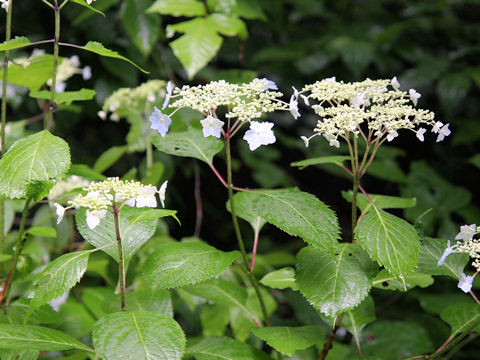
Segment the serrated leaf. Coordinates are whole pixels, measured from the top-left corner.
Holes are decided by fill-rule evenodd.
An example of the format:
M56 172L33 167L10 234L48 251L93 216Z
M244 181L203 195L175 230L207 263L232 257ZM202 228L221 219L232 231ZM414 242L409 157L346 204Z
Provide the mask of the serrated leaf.
M369 295L359 306L352 310L347 312L344 317L342 323L342 327L346 328L353 336L358 348L360 348L360 344L361 334L364 327L375 320L375 306L372 298Z
M158 13L166 15L191 17L196 16L201 16L206 14L205 8L202 2L198 0L157 0L145 11L148 13Z
M254 232L256 231L260 232L260 231L266 222L267 221L257 214L253 204L248 197L240 197L236 196L234 200L235 208L236 215L241 218L249 222ZM226 205L228 211L231 211L230 203L228 201Z
M404 275L402 280L400 280L396 277L392 275L385 269L382 269L372 281L372 286L376 288L387 290L395 290L404 291L409 290L417 286L424 288L429 286L433 284L434 280L431 275L415 272L410 272Z
M343 162L348 160L351 159L347 156L321 156L323 157L318 157L304 160L291 163L290 166L299 167L300 171L307 167L313 165L330 164L334 164L338 166L342 166Z
M87 268L90 251L78 251L60 256L49 264L46 267L35 282L35 290L31 304L34 307L38 307L58 297L63 294L75 285L83 276Z
M33 180L28 184L26 189L25 196L27 198L35 200L33 201L38 201L48 196L49 193L54 184L54 182L49 180L45 181L39 180Z
M14 49L21 48L31 45L31 43L28 38L27 38L23 36L16 36L15 38L8 41L5 41L0 44L0 51L5 51Z
M12 63L9 64L8 69L8 82L14 84L27 87L32 91L37 90L50 79L53 69L54 59L53 55L46 54L46 55L37 56L30 60L28 66L24 67L23 65ZM3 68L0 72L0 76L3 76ZM63 58L59 58L59 66Z
M55 228L48 226L34 226L30 228L29 228L26 232L32 235L37 236L55 238L57 237L57 232Z
M87 3L86 1L82 0L70 0L73 2L80 5L85 7L103 16L104 17L106 17L106 15L101 11L88 4Z
M37 360L39 356L39 351L37 350L14 350L0 349L1 356L0 359L3 360Z
M412 207L416 205L416 198L408 198L375 194L369 194L370 198L377 208L384 209L400 208L400 209ZM366 212L366 210L369 210L372 205L370 201L366 197L364 194L358 194L357 199L357 206L362 212ZM352 191L342 191L342 195L344 199L351 203L352 201Z
M139 66L129 59L119 54L115 51L106 48L99 42L94 41L90 41L84 46L79 48L101 55L99 56L114 58L123 60L130 63L131 64L144 73L148 74L149 72L143 69Z
M113 146L108 149L100 155L94 165L93 170L98 173L102 173L109 168L114 164L125 154L126 150L126 146Z
M163 209L143 209L143 211L128 216L128 220L132 223L135 223L143 221L147 221L156 220L163 217L170 216L177 220L177 222L179 222L178 218L176 216L177 211L175 210Z
M202 131L197 129L192 128L187 131L167 134L164 138L158 135L152 137L152 142L157 148L159 150L168 154L185 157L192 157L205 162L211 166L214 156L223 149L223 142L210 136L208 137L204 137Z
M29 136L15 142L0 161L0 193L10 198L20 198L25 196L27 192L29 184L35 181L47 181L53 178L61 178L67 171L70 165L70 154L68 144L62 139L53 135L45 130Z
M440 315L441 319L448 323L451 328L451 333L450 338L454 337L458 334L465 331L475 325L477 325L474 329L474 331L479 332L480 330L480 307L475 303L468 303L466 304L457 304L453 305L442 311Z
M26 348L30 350L42 350L47 351L62 350L66 350L74 348L93 352L93 350L63 332L45 327L29 325L0 324L0 349L15 349L22 350Z
M204 243L198 242L188 242L184 243L173 243L165 245L148 256L143 267L143 275L153 288L166 288L181 287L187 285L191 285L206 280L221 273L229 267L240 255L239 251L224 252L217 249Z
M198 360L215 360L219 359L230 360L271 360L271 358L266 354L248 344L226 337L212 337L203 340L187 349L187 355L193 355Z
M283 289L290 288L293 290L299 290L295 282L295 270L290 267L286 267L281 269L271 272L266 275L259 281L264 285L277 289Z
M220 13L216 13L210 15L208 19L219 33L223 35L232 37L238 35L240 39L244 40L248 37L248 33L246 25L244 21L235 16L228 16Z
M274 349L290 357L294 356L296 351L305 349L317 343L322 343L325 339L323 328L316 326L284 327L276 326L278 327L268 327L258 328L253 330L254 335L267 342Z
M334 257L327 251L311 247L304 247L297 256L296 282L300 291L314 307L329 317L334 317L339 314L355 307L363 301L370 291L371 285L370 277L374 268L368 258L367 254L356 244L340 244Z
M286 189L270 190L258 189L251 192L243 192L235 194L234 201L249 203L249 208L253 209L254 213L252 215L260 217L291 235L298 236L308 243L316 247L328 250L336 245L339 234L339 229L337 219L335 213L313 195L301 191L295 188Z
M87 101L93 99L96 93L94 90L81 88L83 89L77 91L73 91L55 92L55 103L60 104L70 104L74 101ZM44 99L51 99L51 92L46 90L36 91L30 92L29 96L33 98Z
M469 260L468 254L462 253L453 253L449 255L441 266L438 266L438 262L447 247L447 240L425 237L423 243L420 249L418 264L417 268L419 272L432 275L447 275L457 280L460 279L464 269Z
M215 28L207 18L196 18L186 22L167 26L167 33L184 32L184 35L173 41L169 44L175 55L180 61L187 72L190 80L200 70L207 65L210 60L216 55L220 48L223 41L222 37L218 35Z
M402 219L388 213L380 209L374 208L360 219L355 229L355 234L359 244L368 252L371 258L375 259L378 263L386 268L394 275L399 277L409 272L417 265L418 255L420 248L420 239L414 227Z
M184 352L186 339L184 334L177 322L168 316L152 312L138 311L129 311L106 315L94 325L92 336L94 347L103 358L119 360L125 359L146 360L172 360L181 359Z

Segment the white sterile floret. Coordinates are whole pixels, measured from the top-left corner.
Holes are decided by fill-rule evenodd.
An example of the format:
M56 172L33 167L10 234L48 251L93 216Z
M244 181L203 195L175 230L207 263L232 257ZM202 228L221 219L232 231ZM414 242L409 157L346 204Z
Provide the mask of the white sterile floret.
M253 81L258 81L264 83L264 90L278 90L278 87L275 82L272 81L266 78L254 78Z
M97 112L97 114L102 120L106 120L107 117L107 113L105 111L101 110Z
M438 136L436 142L438 142L443 141L445 137L450 135L451 133L450 129L449 128L449 124L447 124L438 130Z
M423 142L424 140L424 134L426 131L426 129L424 128L419 128L416 132L416 136L419 140Z
M467 241L473 238L474 235L478 233L477 229L476 224L472 224L470 225L464 225L460 227L460 232L456 235L455 240L462 240Z
M395 137L398 137L398 132L394 130L390 130L387 135L387 139L390 143Z
M165 137L170 125L172 121L170 117L168 115L164 114L156 107L154 107L154 111L150 117L149 119L151 122L151 128L156 130L160 133L162 137Z
M337 141L337 137L332 134L327 133L323 136L329 141L329 145L332 146L334 146L338 148L340 147L340 144L338 140Z
M391 79L391 85L394 89L395 90L399 90L400 86L399 82L398 81L396 76Z
M74 55L69 58L69 59L73 66L78 67L81 65L80 60L78 56L79 55Z
M350 99L350 106L357 108L363 106L365 103L365 97L364 99L365 93L361 93L355 96Z
M415 107L417 104L418 99L422 96L421 95L420 93L419 93L414 89L409 89L409 95L410 99L414 105Z
M66 82L61 81L57 81L55 85L55 90L57 93L61 93L65 91L67 85Z
M303 95L300 95L304 101L305 105L310 106L309 100L308 96L306 96L302 94Z
M9 0L0 0L1 6L4 10L5 9L6 12L8 12L8 10Z
M90 66L85 66L82 70L82 76L83 80L88 80L90 79L92 75L92 71Z
M159 192L159 196L161 203L162 207L164 208L165 206L164 201L165 203L166 191L168 183L168 180L161 185L161 186L158 192Z
M62 220L66 209L62 206L60 204L54 203L54 207L56 208L57 222L58 225Z
M86 213L86 219L87 225L90 229L94 229L95 227L99 225L101 219L105 217L107 212L107 210L87 210Z
M252 121L250 124L250 129L244 134L243 139L247 141L250 150L252 151L256 149L262 145L267 145L275 143L276 139L274 134L272 130L271 130L274 124L270 122L262 122Z
M295 119L296 119L301 116L300 115L298 108L298 103L297 99L293 94L290 99L289 104L289 110L292 115L294 118Z
M460 288L463 292L467 293L471 291L472 286L474 278L474 276L466 276L463 272L460 281L459 279L458 288Z
M304 141L305 147L309 148L308 147L309 145L309 141L310 139L305 136L301 136L300 138Z
M437 265L440 266L443 264L447 257L448 256L454 251L454 249L458 247L460 245L456 244L450 247L450 239L447 244L447 247L441 257L438 261Z
M221 130L224 124L224 122L210 115L209 114L206 118L200 121L201 124L203 129L203 133L204 137L211 136L213 136L217 138L220 138L221 134Z
M150 186L142 188L140 194L135 198L136 200L136 207L140 208L143 207L156 207L157 203L155 195L157 191L156 187L154 186Z
M174 85L170 80L167 84L166 90L166 94L165 99L162 105L162 108L160 109L164 110L168 105L174 88Z
M444 124L442 122L438 121L437 120L431 130L434 133L438 133L440 129L441 128L442 128Z

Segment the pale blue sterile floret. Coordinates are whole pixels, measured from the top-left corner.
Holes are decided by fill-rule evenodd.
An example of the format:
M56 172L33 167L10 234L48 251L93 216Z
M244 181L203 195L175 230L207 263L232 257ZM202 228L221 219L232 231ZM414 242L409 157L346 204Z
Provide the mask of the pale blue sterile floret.
M474 278L474 276L466 276L463 272L460 281L459 279L458 288L460 288L463 292L467 293L471 291L472 286Z
M204 119L200 121L201 124L203 128L203 133L204 137L211 136L213 136L217 138L220 138L221 134L221 130L224 124L224 122L210 115Z
M262 145L267 145L275 143L276 139L274 134L272 130L271 130L274 124L270 122L262 122L252 121L250 125L250 129L244 134L243 139L246 140L249 145L249 149L252 151L256 149Z
M164 114L156 107L149 119L152 123L151 128L156 130L163 136L161 137L165 137L170 125L172 121L170 117L168 115Z
M450 255L453 251L453 250L459 246L460 245L456 244L452 246L450 246L450 239L447 244L447 247L441 257L438 261L438 266L440 266L443 264L449 254Z
M256 80L261 81L265 81L266 83L265 90L278 90L278 87L275 82L266 78L260 78L262 79L256 78L252 80L254 81Z

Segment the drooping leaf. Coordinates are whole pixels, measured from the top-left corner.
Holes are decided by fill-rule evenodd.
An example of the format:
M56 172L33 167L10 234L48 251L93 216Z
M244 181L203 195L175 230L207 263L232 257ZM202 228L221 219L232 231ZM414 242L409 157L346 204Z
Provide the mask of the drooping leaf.
M143 266L143 275L153 288L164 288L181 287L187 285L191 285L206 280L221 273L229 267L240 255L239 251L226 252L220 251L213 247L201 242L179 242L164 245L159 249L149 255Z
M412 207L416 205L416 198L407 198L392 196L373 194L369 194L370 199L374 203L377 208L384 209L400 208L400 209ZM358 194L357 199L357 205L359 209L363 212L370 209L372 206L371 202L368 200L364 194ZM342 191L342 195L345 200L352 202L352 191L347 191L349 192Z
M55 103L60 104L70 104L75 101L85 101L92 100L97 92L91 89L86 89L82 88L81 90L76 91L72 91L56 92L54 99ZM46 90L41 91L33 91L29 94L32 98L45 99L51 99L51 92Z
M74 286L81 279L87 268L90 251L79 251L66 254L59 257L47 265L38 278L35 283L35 292L31 303L33 307L38 307L60 296Z
M93 171L98 173L102 173L114 164L125 154L126 150L126 146L113 146L101 154L94 164Z
M396 277L392 275L385 269L382 269L372 281L372 286L378 288L388 290L395 290L404 291L409 290L417 286L424 288L429 286L433 284L434 280L431 275L417 272L410 272L403 275L403 280L400 280Z
M195 356L196 360L211 360L215 359L236 360L272 360L269 356L263 352L255 348L250 345L233 339L228 337L210 337L192 346L187 349L187 354Z
M285 327L278 326L274 327L268 327L258 328L253 330L254 335L265 341L276 350L290 357L294 356L296 351L305 349L317 343L322 343L325 339L325 332L323 328L315 326Z
M70 0L73 2L80 5L85 7L91 10L92 11L97 13L103 16L104 17L106 16L103 12L88 4L87 3L86 1L82 0Z
M48 237L55 238L57 237L57 233L55 228L48 226L34 226L26 230L27 234L28 233L35 236Z
M291 235L298 236L308 243L316 247L328 250L336 245L339 234L339 229L337 219L335 213L313 195L303 192L295 188L288 189L268 190L260 189L250 192L243 192L236 194L234 200L245 203L250 203L249 208L253 209L254 213L252 215L260 217Z
M449 324L451 328L451 333L450 338L454 337L458 334L465 331L473 326L477 325L474 329L474 331L479 332L480 330L480 308L478 304L472 303L468 303L464 304L457 304L453 305L442 311L440 315L441 319Z
M296 283L300 291L314 307L329 317L333 317L359 305L368 294L371 287L371 277L376 268L363 250L357 244L340 244L334 256L325 250L305 246L297 255Z
M286 267L281 269L271 272L265 275L260 281L263 284L272 288L279 289L283 289L290 288L293 290L299 290L295 282L295 270L290 267Z
M345 327L353 336L357 345L357 347L360 346L361 333L362 333L364 327L375 320L375 308L373 300L369 295L359 306L354 309L347 312L346 313L342 321L342 327Z
M223 142L210 136L208 137L204 137L202 131L197 129L192 128L187 131L167 134L164 138L159 135L152 137L152 142L157 148L159 150L168 154L185 157L192 157L205 162L209 165L212 165L213 157L223 149Z
M5 41L0 44L0 51L4 51L11 50L19 48L22 48L30 45L31 43L28 38L27 38L23 36L16 36L15 38L8 41Z
M12 198L20 198L25 196L27 192L29 184L35 181L47 181L54 178L61 178L67 171L70 165L70 154L68 144L62 139L53 135L46 130L33 134L15 142L0 161L0 192L6 196Z
M417 265L418 255L420 248L420 239L414 227L402 219L385 212L380 209L374 208L361 218L358 223L355 230L355 234L359 244L368 252L370 256L396 276L402 276L412 270Z
M178 323L170 317L156 313L143 311L129 311L106 315L94 325L92 336L94 347L103 358L120 360L124 359L147 360L172 360L181 359L184 352L186 339L184 334Z
M304 160L291 163L290 165L292 166L299 167L300 171L307 167L312 165L329 164L334 164L338 166L342 166L343 162L344 162L350 159L348 156L321 156L323 157L318 157Z
M201 16L206 14L205 8L202 2L198 0L156 0L146 12L149 13L159 13L164 15L181 16L191 17L192 16Z
M51 76L53 69L54 59L53 55L45 54L46 55L37 56L30 60L28 65L25 67L21 64L10 63L8 69L8 82L14 84L27 87L32 91L36 91L51 78ZM61 63L63 58L59 58L59 66ZM3 68L0 72L0 76L3 76Z

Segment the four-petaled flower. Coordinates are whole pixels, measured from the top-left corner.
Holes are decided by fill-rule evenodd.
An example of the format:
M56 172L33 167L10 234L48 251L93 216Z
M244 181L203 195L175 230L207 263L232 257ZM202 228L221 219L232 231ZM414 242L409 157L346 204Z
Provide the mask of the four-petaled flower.
M416 132L416 136L419 140L423 142L424 140L424 134L426 131L426 129L424 128L419 128Z
M390 142L396 137L398 137L398 132L395 130L390 130L388 133L387 137L387 141Z
M328 133L327 133L323 136L329 141L329 145L332 146L334 146L338 148L340 147L340 144L338 140L337 141L337 137L332 134Z
M107 210L87 210L86 213L86 219L87 225L90 229L94 229L95 227L99 225L101 219L105 217L107 212Z
M267 145L275 143L276 139L274 134L272 130L271 130L274 124L270 122L263 122L251 121L250 125L250 129L245 132L243 139L246 140L249 145L249 149L252 151L256 149L262 145Z
M414 89L409 89L409 95L410 99L414 105L415 107L417 104L418 99L422 96L421 95L420 93L419 93Z
M224 124L225 123L210 115L204 119L200 121L201 124L203 128L203 133L204 137L211 136L213 136L217 138L220 138L221 132L221 130Z
M455 240L462 240L467 241L473 238L474 235L478 232L477 229L476 224L472 224L470 225L464 225L460 227L460 232L456 235Z
M460 281L459 279L458 288L460 288L463 292L467 293L471 291L472 285L474 278L474 276L466 276L463 272Z
M140 195L139 195L135 198L136 202L136 207L140 208L143 207L156 207L157 203L155 195L157 191L156 187L154 186L149 186L141 189Z
M165 137L170 125L172 121L171 119L168 115L164 114L156 107L154 107L154 111L150 117L149 119L152 123L151 128L156 130L160 133L162 137Z
M436 142L438 142L442 141L445 137L450 135L451 133L450 128L449 130L449 125L448 123L442 127L438 130L438 136Z

